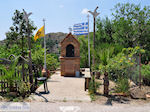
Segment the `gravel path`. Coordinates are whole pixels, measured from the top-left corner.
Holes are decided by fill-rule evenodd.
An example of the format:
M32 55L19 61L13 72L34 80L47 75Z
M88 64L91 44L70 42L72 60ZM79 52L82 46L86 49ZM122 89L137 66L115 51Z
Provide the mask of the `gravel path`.
M38 94L31 95L30 98L32 101L42 101L46 102L51 101L75 101L82 102L80 101L85 102L90 102L90 98L88 94L88 92L84 91L84 78L68 77L61 77L60 75L60 71L58 71L53 75L52 76L50 80L49 78L47 85L48 83L48 88L50 92L49 94L40 94L44 89L43 85L42 85L38 88L36 92Z

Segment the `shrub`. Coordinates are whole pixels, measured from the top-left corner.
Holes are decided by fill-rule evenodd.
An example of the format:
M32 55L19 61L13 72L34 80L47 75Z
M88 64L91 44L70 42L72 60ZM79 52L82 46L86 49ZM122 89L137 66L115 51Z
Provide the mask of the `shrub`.
M150 85L150 64L146 64L148 65L142 65L141 72L143 79L143 83L147 85Z
M14 90L14 86L13 88L14 83L19 81L20 79L20 77L19 76L15 76L15 72L16 66L18 61L13 62L15 63L9 64L11 65L7 68L4 66L0 66L0 71L2 71L6 74L5 75L1 75L0 78L0 80L6 80L8 84L9 87L7 92L13 92Z
M148 65L142 65L142 67L141 72L143 77L148 79L149 81L150 79L150 64L146 64Z
M31 87L29 82L26 83L22 81L21 80L18 84L18 88L19 94L23 97L24 97L30 93L30 89Z
M96 95L96 92L100 85L100 83L96 82L91 80L89 84L89 86L88 90L91 100L92 101L96 100L95 93Z
M124 48L121 53L120 53L116 56L112 58L109 62L107 66L107 69L109 73L112 80L116 81L117 78L131 75L131 73L132 75L134 71L132 70L131 69L135 67L136 56L140 53L144 53L145 52L142 48L141 50L140 47L136 46L138 47L132 48Z
M42 45L37 45L35 49L34 50L33 52L32 50L32 60L35 65L39 68L41 69L44 63L44 49L40 46Z
M51 54L47 54L47 60L46 58L47 64L47 69L51 71L56 70L59 65L59 63L57 59L58 58L56 58L52 55Z
M33 51L32 56L32 60L35 65L38 65L36 66L40 69L42 69L42 68L44 64L44 49L40 46L42 45L37 45L35 50ZM59 65L58 60L58 56L54 54L47 54L46 57L47 69L50 70L55 70L58 66Z
M117 81L116 92L121 93L128 93L129 91L129 85L128 78L125 78L121 77L120 79L119 77Z
M95 94L100 85L101 84L97 82L96 83L95 78L93 74L91 81L90 81L88 90L90 94L91 96L91 94Z

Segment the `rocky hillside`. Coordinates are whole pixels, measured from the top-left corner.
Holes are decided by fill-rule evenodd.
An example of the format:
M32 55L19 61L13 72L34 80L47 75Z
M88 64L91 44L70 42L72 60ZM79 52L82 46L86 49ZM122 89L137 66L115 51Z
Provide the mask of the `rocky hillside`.
M46 34L46 43L48 51L48 53L54 53L59 54L60 47L60 43L67 35L67 33L58 32L56 33L50 33ZM0 41L0 45L3 45L4 44L6 40L2 40L4 41ZM42 46L44 46L43 43L44 45L43 39L41 39Z
M4 40L0 40L0 45L3 45L4 44Z
M49 53L55 53L59 54L60 47L60 43L67 35L67 33L57 32L59 33L50 33L46 34L47 39L46 37L46 43L48 50Z

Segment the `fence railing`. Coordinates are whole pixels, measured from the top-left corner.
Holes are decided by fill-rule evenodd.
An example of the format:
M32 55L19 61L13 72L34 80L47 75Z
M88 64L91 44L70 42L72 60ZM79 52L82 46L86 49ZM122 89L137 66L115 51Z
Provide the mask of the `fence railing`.
M31 85L30 80L30 76L28 66L26 63L26 68L15 69L15 74L12 76L16 77L13 79L16 79L12 81L14 82L10 84L12 84L11 86L6 79L1 78L0 81L0 93L3 94L7 93L8 89L10 90L12 86L16 93L17 92L19 91L19 87L18 80L19 80L25 83L30 83L30 84L32 88L31 92L33 92L37 87L37 83L38 85L37 81L37 77L41 76L40 75L40 72L38 68L34 65L31 67L33 68L32 71L33 78L33 82ZM0 70L0 77L6 76L7 74L2 70ZM3 64L4 63L0 63L2 66ZM18 65L21 67L22 67L22 65ZM8 64L7 66L9 66Z

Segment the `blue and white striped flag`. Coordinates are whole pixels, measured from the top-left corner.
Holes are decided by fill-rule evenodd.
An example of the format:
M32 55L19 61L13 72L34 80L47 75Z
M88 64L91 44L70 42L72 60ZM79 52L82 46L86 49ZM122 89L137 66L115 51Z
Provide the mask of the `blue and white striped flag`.
M83 22L85 23L74 24L73 28L74 34L75 35L88 35L88 22Z

